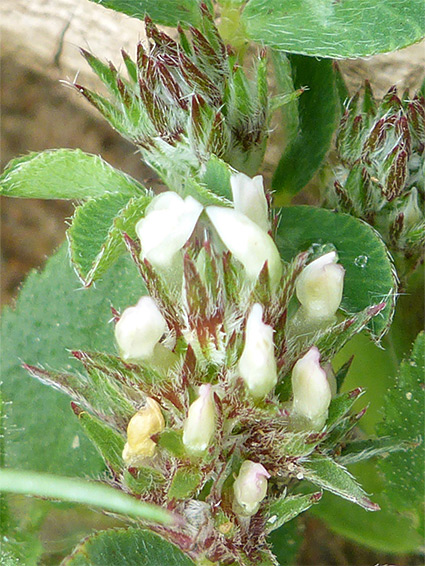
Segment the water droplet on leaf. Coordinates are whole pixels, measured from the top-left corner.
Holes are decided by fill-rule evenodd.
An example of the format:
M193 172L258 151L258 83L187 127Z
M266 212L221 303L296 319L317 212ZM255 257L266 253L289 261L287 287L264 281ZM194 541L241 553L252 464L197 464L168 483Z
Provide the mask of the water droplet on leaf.
M356 266L362 268L366 267L367 264L369 259L367 255L360 255L355 258L354 262Z

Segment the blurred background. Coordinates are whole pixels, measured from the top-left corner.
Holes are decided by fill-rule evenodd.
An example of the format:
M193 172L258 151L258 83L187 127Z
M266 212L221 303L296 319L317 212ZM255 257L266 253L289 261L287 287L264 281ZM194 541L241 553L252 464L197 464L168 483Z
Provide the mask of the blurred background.
M60 147L79 148L87 152L101 155L106 161L139 179L147 186L155 187L156 182L151 173L141 162L133 147L109 127L87 103L61 81L72 81L78 74L78 82L90 86L97 84L78 51L81 46L104 58L119 63L122 46L133 55L137 41L144 39L143 23L103 8L86 0L3 0L0 9L1 55L1 169L14 157L28 152ZM21 200L1 198L1 303L12 304L21 283L30 269L42 266L46 258L64 240L67 221L73 213L73 203L62 201ZM296 529L305 532L305 541L298 554L297 564L307 566L395 564L399 566L424 564L422 558L379 554L340 537L328 530L318 518L310 517L302 520ZM366 60L342 61L340 65L351 94L355 92L367 77L371 81L374 92L379 98L395 83L401 90L418 88L425 74L425 44L421 43L393 54L379 55ZM47 551L45 564L55 564L83 535L112 522L98 514L81 509L58 506L49 515L42 532ZM274 133L266 157L265 172L271 171L282 151Z

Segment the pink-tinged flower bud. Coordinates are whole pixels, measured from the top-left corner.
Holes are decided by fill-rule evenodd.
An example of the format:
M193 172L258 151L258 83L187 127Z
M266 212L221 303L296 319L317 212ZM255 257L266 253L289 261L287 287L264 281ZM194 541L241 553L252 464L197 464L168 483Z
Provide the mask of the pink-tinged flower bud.
M232 190L234 206L235 210L242 213L252 220L266 232L270 230L270 224L268 214L268 206L264 191L263 180L262 176L258 175L253 178L249 177L243 173L231 174L230 181Z
M185 421L183 431L183 442L188 452L195 454L199 454L205 451L208 447L215 433L215 404L211 384L202 384L199 389L199 397L189 406L188 415Z
M326 373L320 365L320 352L316 347L312 347L295 365L292 371L292 379L293 399L292 416L296 419L300 417L302 420L306 420L305 426L314 430L320 430L325 423L328 415L328 410L332 397L331 388Z
M234 510L240 514L248 516L254 515L258 511L261 501L266 497L267 491L267 480L271 476L261 464L253 462L249 460L245 460L242 464L238 476L235 481L233 486L235 501Z
M115 327L115 335L120 351L122 358L126 360L147 360L152 358L155 347L167 328L166 322L152 297L144 296L138 302L135 306L125 309Z
M127 441L124 447L122 456L125 463L129 466L137 466L146 458L153 457L157 445L151 440L151 436L160 432L164 429L165 424L160 405L153 399L149 397L145 400L145 405L130 419L127 429Z
M282 272L282 262L277 248L271 237L254 222L242 213L229 208L214 206L206 207L206 212L224 244L230 251L243 265L248 278L255 282L267 260L271 286L275 288L280 280Z
M336 263L338 259L335 250L318 258L305 267L299 276L296 283L296 295L302 306L305 318L313 320L325 320L333 317L340 305L342 298L343 286L345 270L342 266Z
M274 354L273 331L272 327L263 323L262 319L263 313L263 307L258 303L253 305L247 320L245 336L245 344L243 352L239 361L238 368L241 376L245 382L252 396L258 399L263 398L275 387L277 380L277 369Z
M203 208L199 202L190 196L183 199L175 192L168 191L157 195L147 207L145 216L136 224L136 233L140 240L142 249L141 255L142 259L146 259L155 267L159 269L167 269L172 267L178 253L190 237L194 229Z

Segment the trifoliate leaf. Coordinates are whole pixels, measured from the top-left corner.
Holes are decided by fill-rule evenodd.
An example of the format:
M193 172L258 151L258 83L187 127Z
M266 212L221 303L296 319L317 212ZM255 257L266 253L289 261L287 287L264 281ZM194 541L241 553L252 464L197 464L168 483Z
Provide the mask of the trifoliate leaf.
M129 197L145 194L145 189L137 181L128 175L114 168L98 156L87 154L78 149L59 149L33 153L14 159L8 164L0 178L0 194L13 197L48 199L83 199L94 198L108 194L120 194Z

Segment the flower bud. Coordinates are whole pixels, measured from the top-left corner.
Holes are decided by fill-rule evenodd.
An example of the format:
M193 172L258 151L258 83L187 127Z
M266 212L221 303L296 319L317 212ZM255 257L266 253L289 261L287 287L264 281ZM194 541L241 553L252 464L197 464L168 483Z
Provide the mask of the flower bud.
M245 336L245 345L238 366L241 376L245 382L252 396L259 399L264 397L275 387L277 380L277 372L276 363L274 355L273 330L271 326L267 325L262 322L263 308L259 303L253 305L247 320Z
M343 286L345 270L341 265L336 264L337 260L337 255L334 250L318 258L305 267L299 276L296 283L296 295L303 308L306 318L314 320L325 320L333 317L340 305L342 298Z
M204 452L208 447L212 439L215 432L215 405L212 391L211 384L202 384L199 389L199 396L191 405L188 411L188 415L185 421L183 431L183 442L188 451L192 453L197 454Z
M262 176L258 175L253 178L249 177L243 173L231 174L230 181L232 190L234 206L235 210L245 215L259 226L266 232L270 229L270 224L268 216L268 206L264 191L263 180Z
M292 372L293 406L293 416L308 420L308 427L317 430L321 429L325 423L328 415L328 408L332 397L331 388L324 370L320 365L320 355L319 351L316 347L312 347L295 365Z
M157 195L147 207L145 216L136 224L136 232L142 247L141 258L146 259L155 267L159 269L167 269L172 267L177 254L191 236L203 208L199 202L190 196L183 199L176 193L169 191Z
M214 206L209 206L205 210L223 242L230 251L243 265L249 279L255 282L267 260L271 286L276 287L280 280L282 272L282 265L280 256L276 246L271 237L254 222L242 213L229 208Z
M235 511L247 516L253 515L258 511L261 501L266 497L267 491L267 480L271 476L261 464L253 462L249 460L245 460L242 464L238 476L235 481L233 487L235 499Z
M167 326L166 322L153 299L147 296L143 296L135 306L125 309L115 327L115 336L123 359L128 360L146 360L152 357L154 349L156 345L166 330Z
M151 436L160 432L164 429L165 424L161 409L158 403L153 399L148 397L143 408L133 415L127 427L127 441L124 447L122 456L125 463L130 466L138 465L145 458L153 457L156 445L151 439Z

